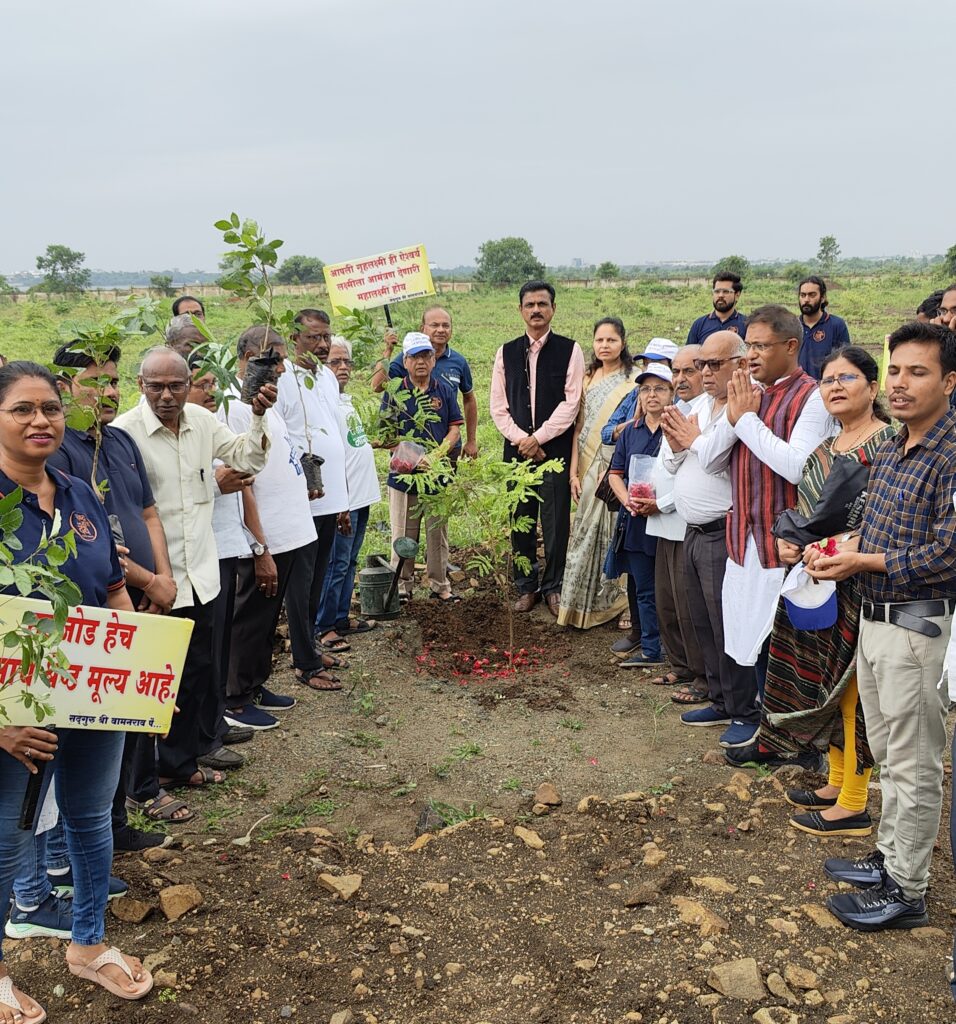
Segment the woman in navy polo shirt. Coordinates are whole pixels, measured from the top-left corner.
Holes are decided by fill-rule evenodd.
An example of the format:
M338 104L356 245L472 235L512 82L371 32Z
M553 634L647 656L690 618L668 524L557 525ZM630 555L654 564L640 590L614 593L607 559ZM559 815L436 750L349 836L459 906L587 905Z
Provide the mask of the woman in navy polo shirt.
M621 543L613 543L604 570L609 579L626 572L629 576L628 593L632 623L640 623L640 637L631 632L630 640L641 643L641 649L620 662L621 667L652 667L663 663L655 600L655 559L657 538L646 534L646 517L659 511L654 498L631 498L628 492L627 477L631 455L657 456L661 443L661 411L673 398L672 374L668 367L660 363L653 363L636 378L644 415L629 422L618 438L609 469L609 483L622 504L614 536Z
M124 733L59 728L55 733L31 727L0 728L0 925L6 918L12 884L33 841L31 833L17 827L28 779L39 761L53 761L52 770L44 776L44 790L53 778L75 878L72 940L65 953L70 972L95 982L124 999L139 999L152 988L152 978L135 957L125 957L103 942L112 850L111 806L119 772ZM16 562L31 557L44 530L52 533L55 513L59 513L62 531L73 529L77 551L60 568L79 586L84 604L132 611L106 514L89 484L46 467L46 461L62 442L65 425L64 412L54 376L33 362L15 361L0 368L0 493L8 494L21 487L23 521L16 535L23 548L12 555ZM39 1024L47 1015L36 1002L13 988L5 967L0 962L0 1010L19 1018L21 1024Z

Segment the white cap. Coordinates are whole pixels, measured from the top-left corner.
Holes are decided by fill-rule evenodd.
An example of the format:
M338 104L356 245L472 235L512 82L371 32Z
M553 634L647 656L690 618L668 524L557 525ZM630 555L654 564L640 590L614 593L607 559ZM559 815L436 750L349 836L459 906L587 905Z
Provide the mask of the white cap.
M639 357L654 361L672 361L679 350L677 345L669 339L655 337L650 340L645 350Z
M410 332L405 335L403 342L403 355L412 355L427 351L435 352L430 338L422 332Z
M662 362L653 362L647 369L642 371L636 378L636 383L640 384L644 380L650 377L658 378L672 384L673 374L670 368Z

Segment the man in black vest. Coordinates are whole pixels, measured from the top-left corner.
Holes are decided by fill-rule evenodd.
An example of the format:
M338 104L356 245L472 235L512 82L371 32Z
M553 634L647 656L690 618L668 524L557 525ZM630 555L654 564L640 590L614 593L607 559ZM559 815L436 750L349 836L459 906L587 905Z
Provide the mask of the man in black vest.
M571 339L552 333L549 327L555 311L555 289L544 281L529 281L519 291L519 309L528 331L501 347L495 357L490 400L492 418L505 439L504 460L528 459L539 462L556 457L564 461L562 471L547 474L540 489L540 501L529 501L517 506L516 519L527 515L533 524L529 532L512 532L512 547L516 558L524 558L531 564L528 573L515 566L515 583L520 595L513 608L520 612L530 611L542 595L554 617L558 614L570 527L570 490L569 471L574 425L580 403L585 364L581 348ZM546 566L540 581L536 557L536 528L539 512L544 540Z

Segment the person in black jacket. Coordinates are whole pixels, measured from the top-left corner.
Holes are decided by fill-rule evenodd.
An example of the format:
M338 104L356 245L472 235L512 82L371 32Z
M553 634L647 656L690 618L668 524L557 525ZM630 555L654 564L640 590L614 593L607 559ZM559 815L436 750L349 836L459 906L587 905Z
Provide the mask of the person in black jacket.
M581 347L572 339L551 332L550 326L555 310L555 289L545 281L528 281L519 291L519 309L526 326L526 333L500 347L495 357L490 400L492 418L504 438L504 460L528 459L538 462L553 458L564 460L562 471L547 474L540 488L540 501L523 502L516 511L516 519L527 515L535 525L540 515L545 552L545 568L540 577L536 559L536 526L527 532L512 531L512 547L516 557L529 561L530 567L515 564L515 583L520 595L514 606L516 611L529 612L542 595L554 617L558 615L570 526L570 486L569 471L574 425L580 403L585 364Z

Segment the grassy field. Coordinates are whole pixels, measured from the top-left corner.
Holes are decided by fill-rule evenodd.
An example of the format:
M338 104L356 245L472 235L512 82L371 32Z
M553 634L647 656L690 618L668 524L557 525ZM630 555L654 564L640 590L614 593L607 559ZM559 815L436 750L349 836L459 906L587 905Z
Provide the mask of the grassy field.
M650 337L661 336L682 343L693 319L712 308L709 286L677 287L656 281L612 288L558 289L555 329L580 341L589 357L593 323L602 316L615 315L625 321L631 352L640 352ZM464 352L472 367L479 404L479 443L486 457L500 457L500 438L487 413L491 368L497 346L522 332L516 289L449 293L440 298L455 322L452 346ZM848 321L851 338L879 356L884 335L912 316L919 301L944 282L934 277L896 274L882 277L864 277L834 282L830 288L830 309ZM71 326L100 322L118 307L90 299L55 301L0 302L0 351L8 358L27 358L46 363L57 345L71 336ZM243 303L209 299L206 320L217 339L232 342L250 322ZM795 308L795 287L788 282L762 280L745 289L740 307L745 311L774 301ZM159 339L144 339L133 351L123 352L121 406L124 410L137 400L135 377L138 355ZM417 300L395 305L391 312L400 335L417 327L426 302ZM277 299L279 308L324 307L324 295ZM383 502L372 515L374 546L382 547L373 529L387 532L387 505ZM375 408L362 382L367 375L358 370L352 385L362 408ZM384 328L384 315L375 314Z

